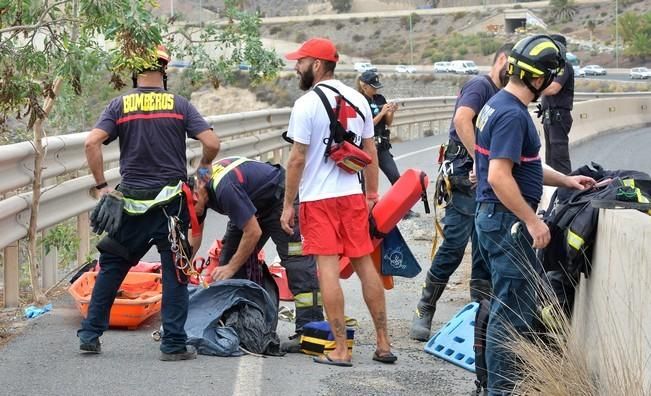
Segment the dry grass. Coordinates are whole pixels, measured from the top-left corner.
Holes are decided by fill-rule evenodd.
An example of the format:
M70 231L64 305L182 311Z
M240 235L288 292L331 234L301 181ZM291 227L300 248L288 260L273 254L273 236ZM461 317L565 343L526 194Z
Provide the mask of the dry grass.
M647 396L651 395L650 379L646 377L646 370L650 358L642 355L643 345L637 345L624 339L622 329L632 324L618 322L613 314L588 324L596 330L597 338L592 340L581 339L581 334L560 305L549 285L538 277L528 274L538 294L540 304L547 313L540 316L547 329L543 332L538 332L524 336L513 330L509 331L510 342L507 349L517 357L522 375L514 390L514 395L577 396L600 396L605 395ZM648 337L641 337L648 343ZM595 313L589 317L598 317Z

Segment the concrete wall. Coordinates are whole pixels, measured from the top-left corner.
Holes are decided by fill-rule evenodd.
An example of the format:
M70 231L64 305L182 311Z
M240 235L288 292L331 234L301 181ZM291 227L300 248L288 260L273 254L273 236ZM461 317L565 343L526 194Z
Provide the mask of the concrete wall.
M574 309L575 315L573 323L579 340L588 357L589 365L602 378L601 383L606 382L604 377L616 375L620 377L625 374L639 378L644 378L646 383L641 387L648 389L651 384L651 317L649 306L651 299L651 216L632 210L602 210L600 212L596 246L592 260L593 270L590 278L581 280ZM604 394L626 394L624 389L609 388Z

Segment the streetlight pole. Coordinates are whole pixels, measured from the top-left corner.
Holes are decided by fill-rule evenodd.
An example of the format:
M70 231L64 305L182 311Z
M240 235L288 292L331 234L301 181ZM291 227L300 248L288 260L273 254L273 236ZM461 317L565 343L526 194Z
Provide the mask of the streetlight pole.
M173 18L174 16L174 0L170 0L170 17Z
M616 0L615 3L615 19L616 29L615 46L615 50L616 68L619 68L619 56L618 58L619 52L619 44L618 23L618 0Z

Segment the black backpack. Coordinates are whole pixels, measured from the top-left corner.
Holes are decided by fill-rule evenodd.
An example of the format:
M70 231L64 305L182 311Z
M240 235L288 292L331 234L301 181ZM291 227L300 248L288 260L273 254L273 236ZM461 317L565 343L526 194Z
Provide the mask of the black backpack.
M570 175L584 175L589 176L599 181L609 178L613 179L612 183L603 186L579 191L567 188L558 188L552 196L548 208L543 211L543 218L550 230L551 240L547 247L538 251L538 258L541 262L545 271L562 271L573 277L577 277L582 272L588 277L590 273L590 264L598 221L599 207L609 207L626 206L630 201L631 207L644 207L644 200L648 202L651 195L651 176L643 172L628 170L606 170L595 162L589 166L584 166L574 171Z

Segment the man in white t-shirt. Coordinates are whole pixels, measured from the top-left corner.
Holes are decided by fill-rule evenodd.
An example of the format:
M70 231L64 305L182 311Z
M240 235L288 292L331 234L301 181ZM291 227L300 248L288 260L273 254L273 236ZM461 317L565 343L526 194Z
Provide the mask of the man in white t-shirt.
M285 232L292 233L294 214L293 202L298 192L300 200L299 219L303 242L303 254L316 255L323 304L336 342L336 348L328 354L314 358L315 362L340 366L352 366L352 358L346 346L346 328L344 318L344 297L339 281L339 258L343 255L350 258L354 269L361 281L364 298L373 319L376 331L377 345L373 360L392 364L397 358L391 353L387 325L384 290L380 277L370 257L373 248L369 231L368 214L377 201L378 178L377 155L373 138L373 118L367 101L362 95L334 78L334 70L339 57L333 42L322 38L314 38L307 41L296 51L286 55L287 59L297 61L295 68L300 79L299 87L307 92L295 102L291 115L287 134L294 142L288 159L284 203L281 224ZM345 129L355 134L354 143L361 147L373 160L365 169L364 174L366 196L363 192L358 174L348 173L337 166L333 160L325 157L330 131L330 119L324 104L313 88L320 87L334 112L339 102L338 120Z

